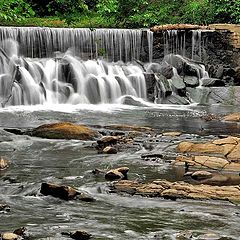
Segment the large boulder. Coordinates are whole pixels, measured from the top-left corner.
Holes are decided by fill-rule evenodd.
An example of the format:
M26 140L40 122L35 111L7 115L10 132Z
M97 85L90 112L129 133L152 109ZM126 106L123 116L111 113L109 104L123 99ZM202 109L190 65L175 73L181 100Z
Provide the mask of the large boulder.
M108 180L112 180L127 179L127 174L129 170L129 168L127 167L121 167L119 168L110 170L105 174L105 178Z
M162 62L161 64L157 63L152 63L148 64L146 71L146 73L150 74L148 73L160 74L167 78L168 79L172 78L173 74L174 75L173 71L173 67L169 64L166 62Z
M98 132L84 125L79 125L68 122L59 122L61 123L57 123L45 124L40 126L30 131L29 134L33 136L51 139L68 139L87 140L93 140L100 135L99 134Z
M78 199L82 201L90 202L94 201L94 199L86 193L80 192L77 190L69 186L55 184L49 183L42 183L40 191L40 193L47 196L48 195L65 200L69 200Z

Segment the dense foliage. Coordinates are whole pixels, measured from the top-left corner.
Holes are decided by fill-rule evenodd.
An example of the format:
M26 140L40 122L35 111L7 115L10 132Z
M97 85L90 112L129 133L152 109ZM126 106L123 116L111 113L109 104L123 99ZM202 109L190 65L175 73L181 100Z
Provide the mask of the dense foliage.
M47 23L46 19L50 19L52 25L57 24L65 26L69 25L73 26L88 27L147 27L158 24L179 23L206 24L215 22L228 23L240 23L240 0L137 0L59 0L0 0L0 20L3 25L9 22L19 23L24 25L30 23L30 18L32 25L36 24L43 25Z

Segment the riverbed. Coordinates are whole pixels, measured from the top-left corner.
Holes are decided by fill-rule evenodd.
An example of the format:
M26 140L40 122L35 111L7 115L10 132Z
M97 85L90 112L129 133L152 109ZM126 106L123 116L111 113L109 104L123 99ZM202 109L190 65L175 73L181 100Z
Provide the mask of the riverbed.
M236 123L228 123L217 120L205 121L203 117L210 113L220 116L239 110L236 106L180 106L160 105L145 107L139 107L109 104L110 105L59 105L10 107L0 110L0 125L1 129L0 146L0 155L11 161L10 168L0 172L0 203L7 203L11 208L10 212L0 212L0 231L11 231L23 226L27 228L30 239L69 239L60 232L68 232L80 229L85 230L93 235L95 239L177 239L176 236L183 231L192 231L195 239L206 233L213 233L233 239L239 239L239 224L240 212L239 207L231 203L225 202L182 200L172 201L168 200L116 195L109 192L108 183L103 177L92 174L93 169L109 169L126 165L130 168L129 179L145 181L156 179L166 179L170 181L181 180L179 176L179 170L174 168L169 161L143 161L140 155L150 150L144 148L141 140L134 151L129 150L113 155L98 154L97 150L93 147L95 141L61 140L50 140L22 135L13 135L2 130L6 128L19 128L24 129L36 127L42 124L61 121L66 121L98 127L115 124L133 125L151 127L159 133L169 131L180 131L184 133L181 139L213 139L215 136L240 133L240 126ZM95 198L95 202L88 203L77 201L64 201L48 196L42 196L39 190L42 182L49 182L68 185L87 192ZM162 140L167 144L155 144L154 147L160 150L168 144L174 146L180 140L168 138Z

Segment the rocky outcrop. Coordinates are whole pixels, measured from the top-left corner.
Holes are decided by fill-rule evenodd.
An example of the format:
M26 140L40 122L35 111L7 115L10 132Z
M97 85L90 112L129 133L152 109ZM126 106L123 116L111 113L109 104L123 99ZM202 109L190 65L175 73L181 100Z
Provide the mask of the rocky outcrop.
M191 153L212 154L216 154L224 156L228 159L237 161L240 160L240 138L229 136L229 137L212 141L212 142L203 143L183 142L180 143L177 148L179 152L186 153Z
M68 139L87 140L93 140L100 135L99 134L99 133L88 127L84 125L79 125L68 122L61 122L59 123L45 124L38 127L28 132L29 135L43 138L54 139Z
M49 183L42 183L40 193L44 195L49 195L65 200L72 200L77 199L83 201L90 202L94 201L94 199L86 193L80 192L77 190L73 188L68 186L60 185Z
M127 193L133 195L138 195L152 197L160 197L174 200L179 198L182 199L207 200L216 200L231 201L235 201L240 202L240 186L220 186L222 187L217 186L203 185L204 184L198 185L194 185L182 182L171 182L164 180L156 180L152 182L148 183L142 183L131 181L125 180L113 183L112 192L119 193Z

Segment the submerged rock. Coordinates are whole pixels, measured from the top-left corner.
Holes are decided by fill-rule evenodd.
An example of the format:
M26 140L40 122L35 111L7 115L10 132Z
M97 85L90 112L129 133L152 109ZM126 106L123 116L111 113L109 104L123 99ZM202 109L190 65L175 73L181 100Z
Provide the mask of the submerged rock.
M88 140L94 140L99 134L98 132L84 125L79 125L68 122L61 122L59 123L45 124L38 127L34 129L29 132L30 135L33 136L51 139L67 139Z
M129 168L127 167L119 167L121 168L113 169L109 171L105 174L105 178L108 180L114 180L123 179L127 179L127 174L129 170Z
M44 195L49 195L65 200L69 200L80 199L78 200L89 202L94 201L94 199L86 193L80 192L77 190L71 187L67 186L54 184L48 183L42 183L40 193Z
M240 201L240 189L238 185L234 186L218 186L202 185L204 184L198 185L193 185L188 183L180 182L171 182L164 180L156 180L152 182L148 183L141 183L134 181L123 180L114 183L112 187L112 192L119 193L128 193L134 195L139 195L151 197L162 197L168 199L176 200L178 198L186 199L205 200L212 200L235 201Z
M91 238L93 236L85 231L81 230L77 230L76 232L62 232L62 235L70 236L72 238L78 240L87 240Z

